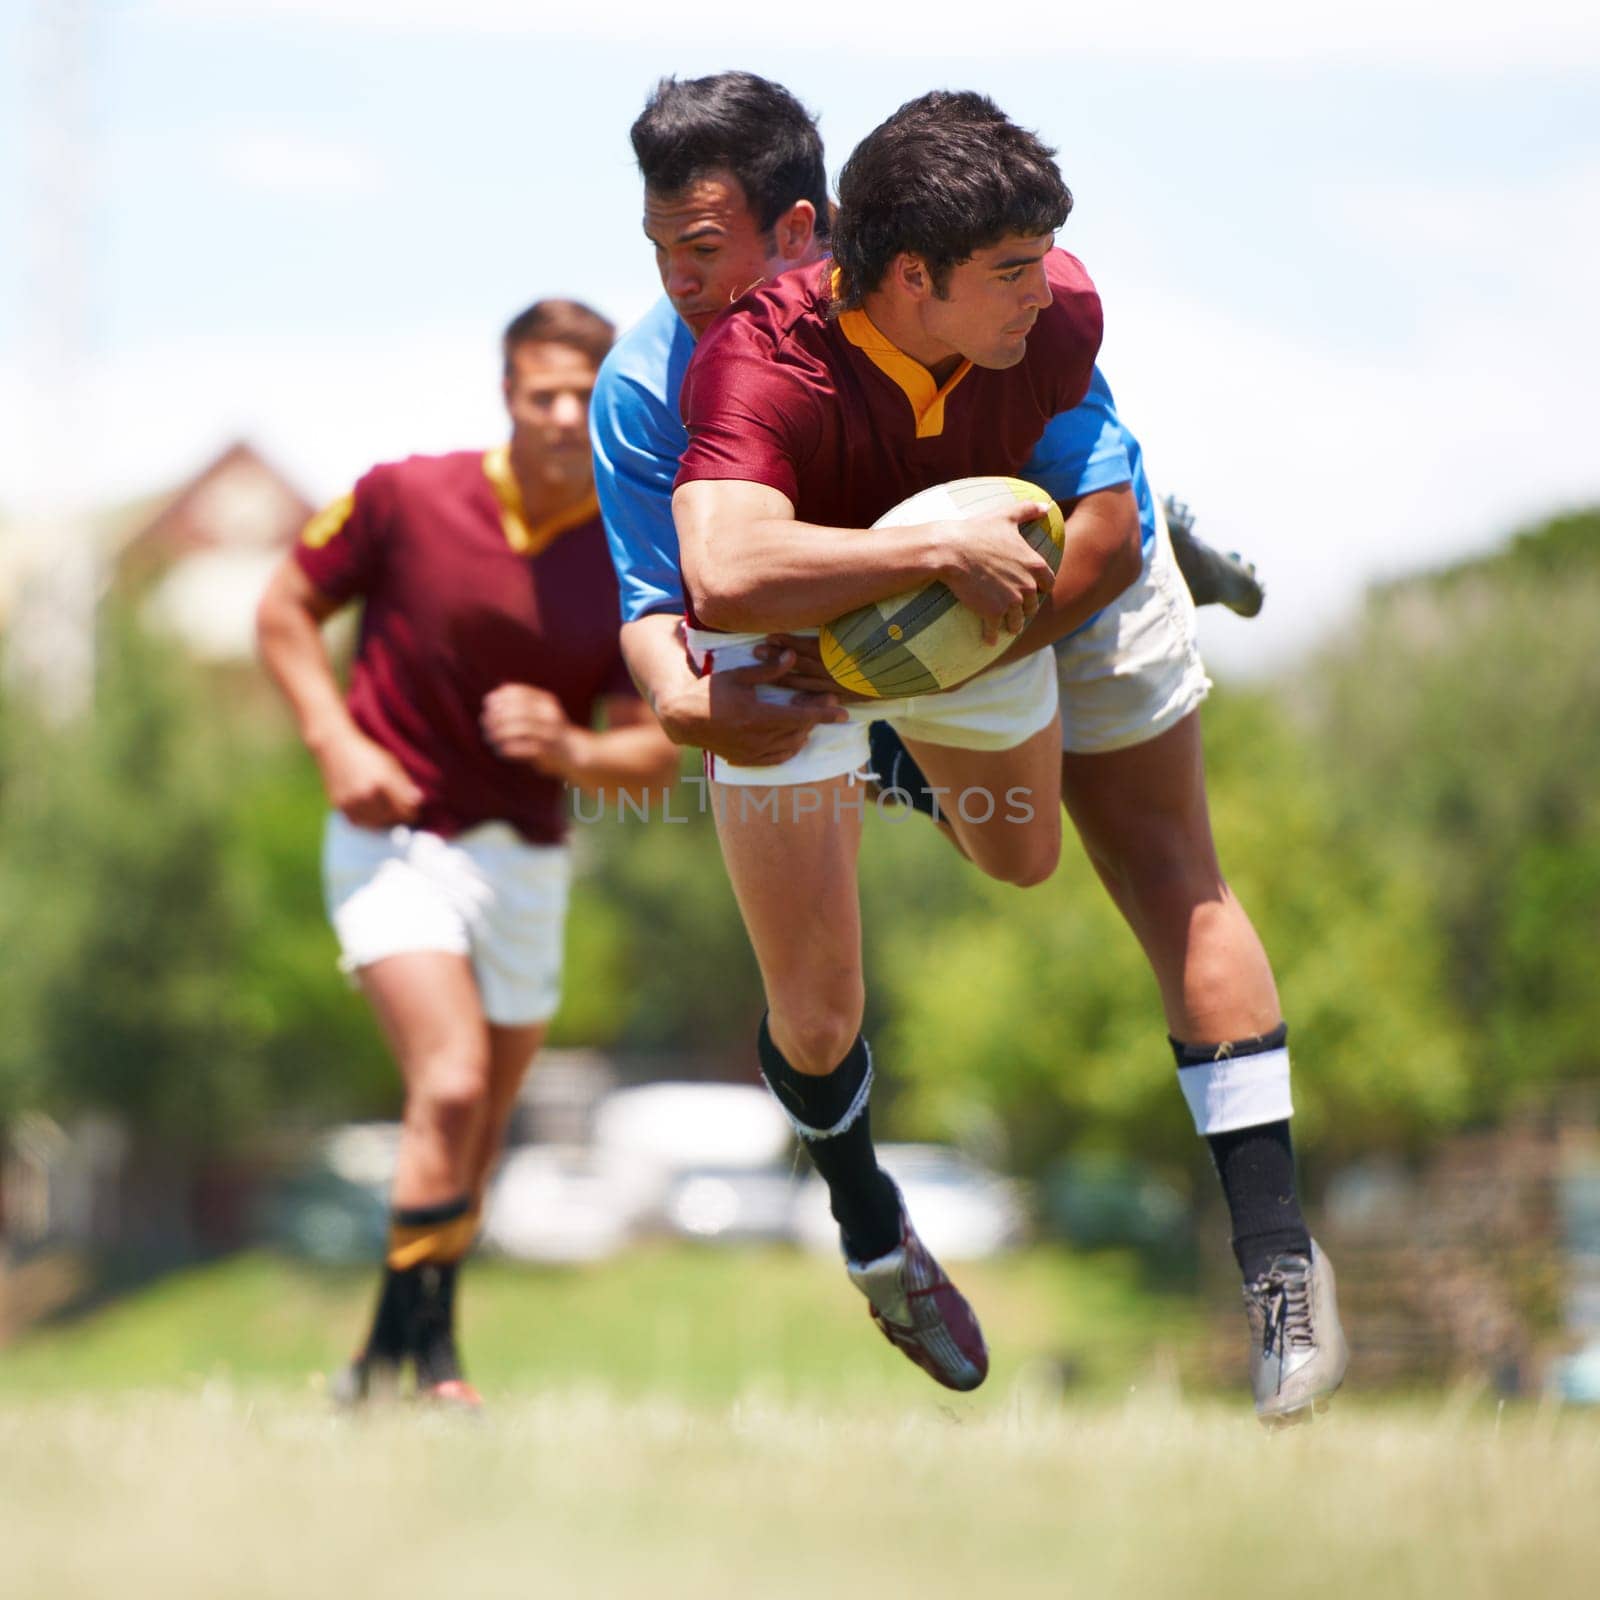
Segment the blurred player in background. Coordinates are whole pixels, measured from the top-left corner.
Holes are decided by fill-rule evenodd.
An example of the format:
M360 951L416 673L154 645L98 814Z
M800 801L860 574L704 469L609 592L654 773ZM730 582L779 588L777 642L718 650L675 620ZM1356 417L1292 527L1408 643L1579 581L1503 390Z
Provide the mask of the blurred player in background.
M1175 557L1196 604L1225 603L1246 617L1261 609L1254 568L1193 538L1183 507L1161 515L1144 475L1142 455L1098 369L1082 404L1052 421L1021 475L1050 489L1069 516L1069 539L1088 521L1138 524L1141 576L1103 612L1071 627L1070 595L1058 589L1013 654L1055 644L1061 693L1063 796L1101 875L1143 943L1157 973L1183 1086L1200 1133L1207 1138L1228 1199L1252 1329L1251 1373L1259 1410L1292 1413L1336 1387L1345 1363L1329 1271L1312 1276L1310 1241L1295 1199L1288 1113L1286 1036L1267 958L1221 874L1210 832L1196 709L1207 687L1195 644L1193 609L1173 571ZM837 690L802 639L775 639L766 665L697 678L682 647L683 585L669 492L686 442L678 396L698 331L755 282L822 257L829 214L821 142L811 118L785 89L745 73L662 82L631 131L645 186L645 225L667 295L617 346L603 366L592 416L598 484L622 589L628 662L674 737L748 766L787 759L817 724L842 720ZM881 722L872 728L872 763L880 783L936 814L939 802L895 733ZM1230 1072L1276 1084L1273 1105L1220 1104ZM794 687L789 705L772 705L755 690L778 679Z
M258 612L259 648L318 764L331 807L324 848L324 885L344 969L359 981L401 1070L405 1099L385 1273L368 1341L335 1385L340 1400L357 1401L395 1385L409 1363L419 1394L466 1407L480 1404L462 1372L454 1331L456 1272L476 1233L485 1187L519 1086L558 1005L569 872L565 787L639 794L673 780L678 754L638 698L617 649L618 593L600 525L587 438L589 395L613 334L611 323L580 303L547 299L514 318L503 336L503 390L512 436L500 447L380 465L311 522L270 582ZM364 606L348 697L342 696L319 631L327 617L356 600Z

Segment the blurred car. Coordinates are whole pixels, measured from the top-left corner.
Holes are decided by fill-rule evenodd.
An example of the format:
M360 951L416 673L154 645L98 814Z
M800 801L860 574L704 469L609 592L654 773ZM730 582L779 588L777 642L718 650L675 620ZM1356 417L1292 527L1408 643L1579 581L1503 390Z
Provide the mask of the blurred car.
M983 1259L1019 1246L1027 1235L1028 1215L1023 1187L952 1147L929 1144L886 1144L878 1147L879 1162L899 1185L916 1230L930 1250L944 1261ZM829 1210L825 1183L813 1172L803 1184L795 1205L795 1237L808 1248L837 1255L840 1249L838 1228Z
M492 1180L485 1206L482 1239L486 1247L518 1260L552 1263L584 1263L603 1259L619 1251L651 1215L662 1194L663 1181L658 1169L616 1153L576 1146L528 1145L508 1150Z
M792 1147L794 1137L787 1118L768 1092L752 1084L663 1082L614 1091L603 1100L594 1117L593 1140L596 1148L635 1159L671 1174L694 1170L750 1170L777 1165Z
M668 1230L682 1237L724 1243L794 1242L796 1207L805 1182L790 1166L755 1169L739 1168L708 1168L681 1173L672 1183L661 1206L661 1220Z
M326 1169L315 1167L298 1172L270 1187L255 1214L256 1232L281 1250L326 1265L365 1264L382 1257L388 1233L388 1206L382 1198Z
M399 1123L345 1123L320 1137L304 1164L269 1188L256 1213L256 1229L275 1246L297 1255L329 1265L367 1263L382 1256L388 1233L388 1194L400 1132Z

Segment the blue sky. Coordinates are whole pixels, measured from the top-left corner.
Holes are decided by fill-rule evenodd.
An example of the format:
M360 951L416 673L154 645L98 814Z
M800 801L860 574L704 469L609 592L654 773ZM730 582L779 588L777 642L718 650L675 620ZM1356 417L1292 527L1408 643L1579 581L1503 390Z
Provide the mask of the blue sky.
M374 459L489 441L499 433L494 337L507 316L543 293L576 293L626 322L654 298L625 131L656 76L744 66L780 78L820 113L834 171L858 137L903 99L936 85L981 87L1055 143L1079 204L1060 240L1088 263L1108 307L1103 364L1159 482L1194 502L1204 530L1257 556L1272 592L1261 621L1208 618L1207 653L1224 673L1267 670L1347 614L1364 582L1475 550L1516 523L1600 494L1591 384L1600 366L1600 320L1593 306L1600 227L1600 24L1563 0L1456 7L1441 38L1436 7L1411 0L1309 7L1291 19L1261 0L1084 8L1022 0L997 8L853 6L850 32L796 48L783 36L796 11L704 0L687 22L635 0L561 16L513 0L77 0L90 19L88 142L78 158L90 204L78 254L88 310L74 372L71 476L43 438L37 292L27 266L39 236L31 173L47 123L30 111L40 0L14 0L0 22L0 503L124 495L163 487L239 433L256 439L316 496L333 494Z

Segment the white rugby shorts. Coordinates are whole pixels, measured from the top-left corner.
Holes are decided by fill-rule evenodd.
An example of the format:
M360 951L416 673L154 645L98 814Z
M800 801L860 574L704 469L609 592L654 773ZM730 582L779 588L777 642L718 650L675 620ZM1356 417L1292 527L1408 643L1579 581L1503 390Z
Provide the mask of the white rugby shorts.
M1158 501L1156 537L1139 578L1083 630L1058 642L1053 652L1059 680L1063 750L1074 753L1104 753L1139 745L1169 730L1202 703L1211 688L1198 648L1194 603L1172 553L1170 537Z
M403 826L385 830L361 829L336 812L329 817L324 838L323 871L326 907L341 949L340 967L349 975L394 954L439 950L469 957L489 1021L506 1027L543 1022L555 1013L560 999L565 920L571 870L569 848L528 844L508 823L488 823L453 838Z
M816 725L802 750L785 762L769 766L737 766L707 752L706 773L713 782L749 786L780 786L819 783L847 774L863 773L870 766L868 724L886 720L905 738L967 750L998 751L1016 747L1050 724L1057 708L1057 677L1049 652L1039 651L1012 665L985 673L952 690L904 698L845 702L848 722ZM755 650L768 636L760 633L723 633L689 627L687 641L692 662L701 675L755 664ZM783 704L793 692L765 684L756 690L760 698Z

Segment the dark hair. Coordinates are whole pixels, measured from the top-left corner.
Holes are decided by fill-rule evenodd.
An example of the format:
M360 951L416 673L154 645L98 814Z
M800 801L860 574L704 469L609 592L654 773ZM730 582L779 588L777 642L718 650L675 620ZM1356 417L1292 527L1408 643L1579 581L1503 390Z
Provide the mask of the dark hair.
M567 346L586 356L598 367L611 347L616 331L613 323L583 303L565 299L546 299L535 303L514 317L504 330L502 344L504 374L508 379L513 375L512 355L515 348L530 343L552 343Z
M817 235L827 237L830 215L822 140L812 114L783 86L748 72L733 71L695 79L662 78L629 133L645 186L662 195L676 195L696 179L726 168L738 181L763 233L771 229L783 213L803 198L815 206Z
M1072 197L1054 161L1055 152L1031 132L1012 123L987 96L971 92L934 91L906 104L860 142L841 171L839 207L834 221L833 255L840 272L839 303L844 309L858 305L865 294L878 287L894 258L905 251L921 258L928 266L936 294L944 294L951 268L1005 237L1038 235L1059 229L1071 211Z

